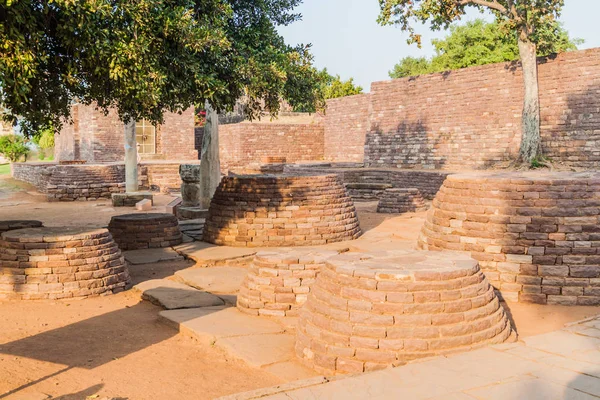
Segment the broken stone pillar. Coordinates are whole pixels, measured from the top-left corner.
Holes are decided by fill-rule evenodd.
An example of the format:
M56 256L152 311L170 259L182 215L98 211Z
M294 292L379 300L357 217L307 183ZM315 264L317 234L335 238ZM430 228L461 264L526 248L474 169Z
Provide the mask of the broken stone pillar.
M130 193L138 191L138 176L136 130L136 124L134 120L132 120L124 126L125 142L125 168L126 188L126 192Z
M200 169L201 185L201 208L208 209L212 198L216 190L221 178L219 151L218 124L218 113L207 101L205 106L206 110L206 121L202 147Z
M201 203L201 176L200 165L194 164L182 164L179 168L179 172L182 182L181 188L182 202L181 206L186 207L199 207Z

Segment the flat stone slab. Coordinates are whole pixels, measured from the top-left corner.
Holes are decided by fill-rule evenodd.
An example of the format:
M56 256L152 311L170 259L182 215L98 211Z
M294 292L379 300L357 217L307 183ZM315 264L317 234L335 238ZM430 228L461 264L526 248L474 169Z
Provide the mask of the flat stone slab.
M239 336L237 337L225 338L218 340L219 347L224 350L232 357L242 360L248 365L255 368L261 368L265 366L294 359L293 349L295 340L293 335L289 334L260 334L262 335Z
M175 274L176 278L183 283L192 287L214 293L232 294L238 292L244 279L248 272L245 268L233 267L226 267L192 268L177 271Z
M145 281L133 287L142 293L142 298L170 310L217 306L225 304L220 298L212 294L200 291L178 282L162 279Z
M247 257L255 255L258 250L236 247L218 246L204 242L194 242L175 246L175 250L181 254L183 254L193 260L201 266L212 265L230 260Z
M169 261L179 261L184 259L181 255L171 248L154 248L150 249L131 250L123 252L125 259L130 263L134 265L155 263Z
M251 316L242 313L233 307L226 307L215 307L162 311L158 314L161 321L177 329L181 332L189 335L204 343L219 343L220 339L242 336L283 333L285 328L270 319Z

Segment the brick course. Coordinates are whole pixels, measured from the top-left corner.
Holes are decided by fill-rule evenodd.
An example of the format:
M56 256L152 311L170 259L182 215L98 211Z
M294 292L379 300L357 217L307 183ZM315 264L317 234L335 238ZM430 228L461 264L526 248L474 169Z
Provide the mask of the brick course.
M328 161L341 162L364 162L364 150L366 133L369 129L369 118L370 94L361 94L359 95L349 96L335 99L331 99L327 101L326 113L323 120L324 124L324 159Z
M173 214L157 213L139 213L135 214L127 214L112 217L108 227L111 234L121 250L132 250L171 247L182 243L182 234L180 230L177 218Z
M99 164L59 165L55 163L13 163L12 168L12 175L16 179L33 184L40 192L45 193L49 201L91 201L103 198L110 198L112 193L125 193L125 173L124 164ZM167 192L173 190L179 190L181 183L179 175L179 163L159 162L141 164L139 171L139 181L140 189Z
M394 213L417 212L426 211L427 207L418 189L412 188L406 188L404 189L386 189L378 203L377 212L380 213Z
M237 308L243 312L253 315L276 316L297 316L298 310L305 302L318 273L324 265L325 260L338 254L338 251L316 250L312 249L308 250L285 248L276 251L266 251L258 252L249 268L249 272L242 284L237 299Z
M0 299L47 299L80 298L117 292L127 287L130 281L129 274L124 260L119 249L106 229L98 229L67 227L59 228L32 228L4 232L0 237Z
M600 177L599 173L474 173L449 176L434 201L419 239L419 247L425 249L466 251L479 262L485 274L506 300L547 304L600 305Z
M211 202L204 230L203 240L214 244L244 247L276 247L318 245L358 238L361 233L354 204L336 175L305 176L271 175L225 176L220 183Z
M297 356L311 367L324 374L357 373L399 365L415 359L468 350L489 344L501 343L514 337L510 323L492 288L473 259L454 253L444 253L409 251L389 251L376 253L347 253L328 259L317 278L306 303L300 310L295 349Z

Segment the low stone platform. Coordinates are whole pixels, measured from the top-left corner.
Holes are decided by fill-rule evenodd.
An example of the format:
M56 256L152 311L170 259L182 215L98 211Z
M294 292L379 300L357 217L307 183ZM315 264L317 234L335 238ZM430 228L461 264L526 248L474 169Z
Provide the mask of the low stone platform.
M338 255L338 251L289 249L282 249L278 251L263 251L257 253L241 286L237 301L237 306L240 311L254 315L279 316L297 316L299 307L304 304L318 273L328 258Z
M488 344L501 343L509 339L513 332L507 317L492 288L481 271L476 261L464 255L448 252L425 252L396 250L376 253L347 253L329 259L320 273L300 314L297 332L296 355L318 371L326 374L357 373L402 364L415 359L471 349Z
M0 241L0 299L48 299L79 298L122 291L130 282L129 274L120 251L107 229L62 227L60 228L35 228L15 230L2 233Z
M377 211L379 213L394 213L417 212L427 211L427 207L423 198L419 190L415 188L393 188L391 189L386 189L381 196L378 204Z
M204 231L204 240L213 244L240 247L278 247L318 245L359 238L361 232L354 204L336 175L299 176L283 175L246 175L224 177L221 182L212 200Z
M8 220L6 221L0 221L0 234L7 231L21 229L42 227L43 225L42 221L32 220Z
M122 250L131 250L166 247L174 246L182 243L182 234L180 230L177 218L173 214L159 213L138 213L136 214L127 214L112 217L108 227L114 239Z
M419 247L431 250L458 250L467 252L478 261L487 277L506 300L546 304L577 305L600 305L600 173L584 172L579 173L559 172L497 172L450 175L434 200L419 239Z
M127 192L123 193L112 193L111 198L113 207L135 207L137 203L143 200L147 199L153 202L153 198L154 196L152 192Z

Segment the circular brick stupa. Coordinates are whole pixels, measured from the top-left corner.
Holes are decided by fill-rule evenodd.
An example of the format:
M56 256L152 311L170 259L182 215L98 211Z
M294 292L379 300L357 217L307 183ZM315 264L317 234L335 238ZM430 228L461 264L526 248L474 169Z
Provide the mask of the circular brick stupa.
M182 243L182 236L177 218L173 214L159 213L139 213L135 214L128 214L112 217L108 227L111 233L121 250L131 250L168 247L177 245Z
M327 259L338 255L338 251L316 250L308 250L284 248L277 251L268 251L258 252L249 268L249 272L241 287L238 295L237 306L243 312L255 315L280 316L297 316L299 306L304 304L319 271Z
M419 238L419 247L430 250L456 250L469 252L474 259L478 260L486 276L506 300L513 301L568 305L600 305L600 173L544 172L495 172L451 175L447 178L435 199Z
M6 220L4 221L0 221L0 234L7 231L21 229L42 227L43 225L41 221L33 220Z
M14 230L2 233L0 241L0 299L46 299L77 298L110 293L122 290L127 286L130 280L128 271L120 251L107 229L62 227L60 228L37 228Z
M379 213L396 213L417 212L426 211L427 207L423 198L420 192L417 188L393 188L385 190L380 199L378 204L377 211Z
M274 247L318 245L359 238L361 232L354 205L337 175L301 176L279 175L246 175L238 176L224 177L217 189L211 203L204 231L204 240L213 244L243 247Z
M511 337L512 327L492 288L480 270L477 263L467 256L451 252L397 251L375 253L347 253L329 259L319 275L305 305L301 308L297 332L296 350L297 356L312 367L325 374L355 373L399 365L414 359L474 348L488 344L502 343Z

